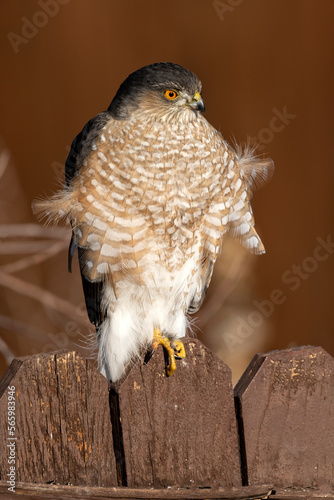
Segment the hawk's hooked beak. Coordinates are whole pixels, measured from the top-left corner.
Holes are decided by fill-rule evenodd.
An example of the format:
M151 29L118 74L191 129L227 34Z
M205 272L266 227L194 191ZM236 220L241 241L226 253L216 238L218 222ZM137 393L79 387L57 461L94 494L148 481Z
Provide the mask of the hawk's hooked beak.
M205 105L203 100L199 92L196 92L191 103L190 102L190 107L194 109L194 110L198 110L202 112L203 114L205 111Z

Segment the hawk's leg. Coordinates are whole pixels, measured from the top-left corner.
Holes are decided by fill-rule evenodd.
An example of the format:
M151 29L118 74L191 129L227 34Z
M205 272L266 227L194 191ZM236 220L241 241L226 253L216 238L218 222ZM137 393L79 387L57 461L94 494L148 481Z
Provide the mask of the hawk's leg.
M157 349L159 345L162 345L167 352L169 357L169 363L167 367L167 375L170 376L173 374L176 368L176 363L175 359L181 359L185 358L185 350L184 346L182 342L177 340L170 340L169 338L162 336L160 328L155 328L153 333L152 350L151 356L156 349Z

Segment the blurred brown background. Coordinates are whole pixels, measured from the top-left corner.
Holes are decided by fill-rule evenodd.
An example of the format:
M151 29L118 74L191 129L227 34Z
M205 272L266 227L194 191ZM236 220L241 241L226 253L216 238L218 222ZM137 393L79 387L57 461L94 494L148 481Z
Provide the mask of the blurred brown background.
M90 355L84 344L90 329L84 308L80 279L76 267L73 275L67 274L66 251L70 231L63 228L44 228L37 224L30 207L33 198L50 193L58 187L69 145L88 119L107 107L120 84L129 73L151 62L170 61L186 66L202 79L207 119L229 140L246 141L248 137L259 144L259 152L267 152L275 162L275 174L269 184L255 194L253 204L258 229L268 253L261 257L250 257L236 242L228 241L217 266L210 292L194 325L195 334L231 366L235 381L256 352L302 344L321 345L334 355L332 288L334 262L332 137L334 109L333 102L334 2L330 0L226 0L222 1L180 0L176 2L121 0L2 0L0 4L1 49L0 142L0 376L14 356L64 348L76 348Z

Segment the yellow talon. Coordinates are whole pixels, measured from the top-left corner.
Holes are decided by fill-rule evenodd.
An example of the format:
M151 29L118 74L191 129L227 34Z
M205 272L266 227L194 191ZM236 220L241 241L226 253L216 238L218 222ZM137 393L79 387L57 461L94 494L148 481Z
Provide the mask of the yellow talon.
M162 337L160 328L155 328L153 334L153 338L152 347L155 351L158 347L158 345L162 345L168 353L170 361L170 363L167 368L167 375L170 376L175 372L176 367L175 354L175 350L177 358L185 358L185 349L183 343L180 341L171 341L166 337Z

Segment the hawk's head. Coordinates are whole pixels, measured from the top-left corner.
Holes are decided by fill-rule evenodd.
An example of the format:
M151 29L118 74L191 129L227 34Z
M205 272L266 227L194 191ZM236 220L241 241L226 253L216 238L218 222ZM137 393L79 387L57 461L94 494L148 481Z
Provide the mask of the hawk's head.
M185 116L191 117L199 111L204 112L204 103L200 95L201 89L201 83L197 76L182 66L172 63L156 63L144 67L131 74L121 85L108 109L116 119L127 119L134 111L149 112L152 116L156 115L158 118L165 119L175 117L181 119Z

